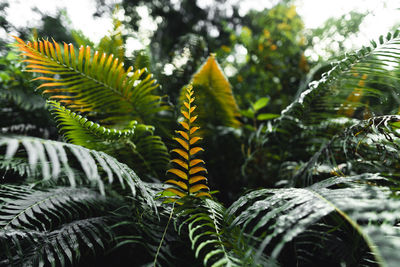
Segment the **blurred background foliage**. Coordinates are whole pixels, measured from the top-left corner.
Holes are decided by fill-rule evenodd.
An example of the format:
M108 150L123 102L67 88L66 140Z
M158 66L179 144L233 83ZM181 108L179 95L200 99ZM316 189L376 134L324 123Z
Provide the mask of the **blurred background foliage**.
M328 18L320 28L305 29L302 19L297 13L295 4L291 0L277 1L275 5L261 11L252 10L245 14L241 13L237 4L228 6L225 0L213 0L199 6L200 1L184 0L123 0L116 5L103 0L96 0L98 8L94 16L112 16L114 28L96 44L81 32L69 27L69 20L65 11L61 10L53 17L35 10L41 17L40 27L16 27L7 21L6 14L7 0L0 4L0 27L6 32L17 32L22 39L47 38L77 45L90 45L101 51L111 53L125 61L125 66L132 65L137 68L147 67L161 85L160 92L175 109L159 115L165 117L165 125L160 125L156 131L168 145L171 141L171 137L178 113L180 91L211 53L216 53L215 57L230 83L240 111L240 126L232 127L211 123L203 145L206 149L204 157L208 167L210 187L225 192L217 197L221 200L229 203L248 188L281 186L285 181L277 181L275 177L283 170L298 168L298 164L282 163L291 158L278 141L273 145L265 147L265 132L271 131L271 120L279 116L282 110L304 91L309 82L320 78L322 73L329 68L330 63L341 58L345 52L355 47L348 43L350 37L356 35L366 14L355 11L338 18ZM27 82L34 77L18 70L15 54L6 40L0 40L0 111L2 117L0 131L10 131L4 128L12 120L16 125L25 124L22 128L14 127L13 131L28 134L27 125L34 125L28 129L30 135L38 135L44 131L49 138L58 139L54 125L49 118L43 100L34 94L35 84ZM152 32L142 33L143 13L149 14L147 19L156 26ZM144 48L132 51L126 48L129 37L141 41ZM21 98L28 99L29 105L20 106ZM9 114L10 106L18 113ZM301 155L295 162L303 162ZM305 150L304 161L309 155ZM27 121L19 123L25 117Z

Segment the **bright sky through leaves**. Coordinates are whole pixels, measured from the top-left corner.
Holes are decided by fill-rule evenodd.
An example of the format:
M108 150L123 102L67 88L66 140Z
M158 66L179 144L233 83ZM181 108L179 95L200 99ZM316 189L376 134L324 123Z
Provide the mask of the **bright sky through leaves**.
M370 39L376 39L381 33L389 31L393 26L400 23L400 2L395 0L375 1L377 0L354 0L350 1L346 0L327 1L313 0L295 0L294 3L297 7L297 11L302 17L306 28L312 28L320 26L324 21L330 17L337 17L348 13L352 10L362 12L366 10L370 13L361 25L359 34L356 41L348 40L349 46L355 43L360 45L357 48L364 44L368 44ZM60 0L14 0L8 1L10 5L6 10L7 18L10 23L18 27L29 26L39 26L40 15L30 10L35 6L42 14L56 15L57 9L66 8L66 18L65 23L71 26L73 29L80 30L92 40L97 42L112 29L112 19L109 17L93 18L92 14L96 12L96 5L94 0L70 0L66 1ZM149 19L147 8L142 8L138 11L142 17L143 25L138 36L141 38L127 38L127 51L128 53L138 48L142 48L149 44L149 37L151 32L155 30L156 24ZM271 7L280 1L238 0L230 0L229 3L238 3L240 7L240 13L244 15L248 10L253 9L260 10L266 7ZM213 3L213 0L198 0L198 6L205 8ZM119 3L119 0L107 0L106 3ZM0 31L0 37L5 37L7 33ZM119 15L123 16L123 12ZM318 53L318 46L316 49Z

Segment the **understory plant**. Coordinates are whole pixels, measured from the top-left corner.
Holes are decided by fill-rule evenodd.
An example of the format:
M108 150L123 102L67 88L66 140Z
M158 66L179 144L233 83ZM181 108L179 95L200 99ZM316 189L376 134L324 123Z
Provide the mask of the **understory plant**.
M399 108L400 38L398 30L385 36L336 63L320 80L309 84L308 88L276 118L275 114L254 114L267 105L267 97L253 103L253 125L244 125L229 83L217 62L217 56L212 54L181 90L181 103L175 108L168 103L153 75L145 68L125 67L120 58L93 50L88 46L79 48L52 40L35 40L27 43L16 37L23 64L45 100L38 108L48 110L58 127L59 135L50 131L50 124L37 125L35 134L16 134L12 127L1 127L0 139L0 266L188 266L394 266L400 262L400 228L399 169L400 123ZM226 156L226 163L220 163L219 168L236 165L248 179L246 188L230 202L217 200L225 187L213 188L211 179L236 180L242 177L220 177L212 172L203 158L214 137L228 132L248 141L238 145L247 154L241 162L230 162L230 151L219 150L215 156ZM1 114L20 114L16 99L27 110L34 106L27 90L2 87L0 93L1 101L8 104L1 109ZM11 124L18 118L5 115L2 124ZM276 182L272 188L267 188L265 177L272 177ZM178 121L181 129L173 133L169 126Z

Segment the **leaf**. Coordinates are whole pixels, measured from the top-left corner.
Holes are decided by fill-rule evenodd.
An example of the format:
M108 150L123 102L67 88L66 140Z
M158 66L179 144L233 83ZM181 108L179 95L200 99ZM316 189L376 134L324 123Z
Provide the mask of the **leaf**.
M263 113L258 115L257 116L257 120L268 120L276 118L280 116L279 114Z
M38 88L45 88L44 92L49 95L49 99L58 99L61 104L74 111L85 113L113 114L103 121L114 125L127 124L133 120L150 123L154 118L156 113L166 109L159 96L153 94L158 85L151 75L144 68L133 71L133 68L124 69L121 61L117 58L103 54L99 60L98 52L91 56L90 48L81 46L77 59L73 45L64 46L64 54L55 41L56 50L51 42L45 40L26 44L20 39L15 37L18 42L17 46L28 61L27 71L45 74L52 74L51 79L47 76L40 76L34 80L49 81L41 84Z
M200 191L202 189L204 189L209 190L208 186L207 186L203 184L197 184L195 185L190 187L189 189L190 193L194 193Z
M203 167L201 167L197 166L199 167L194 167L190 169L189 174L193 174L203 171L207 173L207 169Z
M400 203L398 199L390 197L391 191L388 187L370 186L369 181L384 179L375 174L366 174L350 177L334 177L304 188L264 189L252 191L239 199L228 209L228 215L238 214L230 226L241 226L251 240L257 243L256 257L260 257L266 252L274 258L277 258L287 242L296 241L298 235L305 234L307 229L317 225L324 218L335 215L340 218L339 224L329 226L332 230L342 225L346 222L363 238L367 245L370 253L374 256L377 263L390 266L395 266L399 259L394 254L398 249L395 243L399 239L398 230L394 223L400 216L398 209ZM324 240L320 238L313 240L323 246ZM327 232L319 232L318 236L323 237ZM300 249L296 253L301 253Z
M238 107L232 93L231 86L222 71L221 68L217 62L214 55L210 55L206 61L193 76L191 83L192 83L197 95L197 102L199 119L198 123L202 126L208 123L225 126L238 127L240 124L236 117L240 116ZM183 102L183 95L186 93L184 87L181 92L181 102Z
M171 150L171 152L175 152L177 153L185 159L188 160L189 158L189 157L188 153L184 151L181 149L175 149Z
M257 111L265 107L269 103L270 99L271 98L265 97L263 97L259 99L253 104L252 105L252 109L253 107L254 111Z
M174 174L183 179L188 180L187 174L182 171L178 169L176 169L172 168L174 169L170 169L166 172L170 172Z
M207 181L207 178L203 176L194 176L189 179L189 184L193 184L199 181L203 181L201 180Z
M190 156L194 156L196 154L201 151L204 151L204 149L200 147L195 147L191 149L190 148L189 154Z

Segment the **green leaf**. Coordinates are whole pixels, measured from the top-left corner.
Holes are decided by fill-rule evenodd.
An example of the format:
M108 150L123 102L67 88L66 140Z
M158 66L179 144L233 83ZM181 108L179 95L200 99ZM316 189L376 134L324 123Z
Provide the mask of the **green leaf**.
M280 116L279 114L265 113L261 113L263 114L259 114L257 117L257 120L268 120L276 118Z
M240 113L244 116L248 118L252 118L251 119L255 117L255 114L253 110L249 109L247 110L240 110Z
M258 99L252 106L255 111L259 111L258 110L265 107L269 103L270 99L269 97L265 97Z

